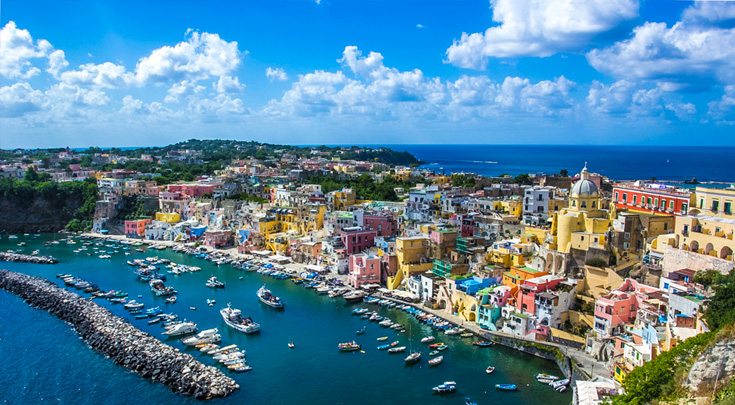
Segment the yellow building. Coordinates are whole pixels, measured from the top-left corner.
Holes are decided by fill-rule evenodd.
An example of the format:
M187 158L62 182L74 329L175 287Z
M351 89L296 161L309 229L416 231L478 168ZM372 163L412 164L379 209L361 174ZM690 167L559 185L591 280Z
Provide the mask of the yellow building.
M560 210L552 215L552 234L556 236L550 247L560 252L569 253L572 248L586 251L591 248L607 250L607 239L606 235L611 225L611 217L615 217L614 207L610 211L602 210L599 189L590 179L586 164L580 173L580 179L572 186L569 197L569 207Z
M322 229L324 225L324 218L326 211L326 206L322 205L305 205L297 207L277 208L271 209L266 217L259 221L258 227L258 231L264 239L267 249L277 252L285 252L289 237L295 238L305 236L310 232ZM279 234L279 236L272 236L275 234Z
M346 208L355 204L356 202L356 194L353 189L345 188L345 189L333 191L329 196L331 200L333 210L346 210Z
M177 223L181 221L181 217L179 213L170 213L156 212L155 216L155 220L170 223Z
M715 189L711 188L697 187L695 191L695 198L696 210L702 214L718 216L722 218L735 218L735 189ZM689 212L696 213L691 211Z
M413 274L426 272L432 269L433 263L428 259L429 247L429 238L425 236L416 236L412 237L400 237L396 238L396 252L398 268L395 277L388 277L387 286L390 289L395 289L399 287L401 283Z
M520 199L505 199L503 200L497 200L493 201L493 210L507 214L518 218L522 218L522 203Z
M734 238L735 228L735 222L733 219L716 216L699 215L695 216L680 216L676 218L675 231L675 244L681 249L732 261L735 248L735 242Z

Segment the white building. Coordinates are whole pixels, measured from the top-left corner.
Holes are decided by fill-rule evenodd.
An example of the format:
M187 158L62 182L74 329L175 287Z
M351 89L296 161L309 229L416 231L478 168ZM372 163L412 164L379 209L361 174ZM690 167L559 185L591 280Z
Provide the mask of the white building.
M523 201L523 222L528 225L532 225L537 226L545 223L549 217L549 201L551 200L553 187L528 186L524 188Z

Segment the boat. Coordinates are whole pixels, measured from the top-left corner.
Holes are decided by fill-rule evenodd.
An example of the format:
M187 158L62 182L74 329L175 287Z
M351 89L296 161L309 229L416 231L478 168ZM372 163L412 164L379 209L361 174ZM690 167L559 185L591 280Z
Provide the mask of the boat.
M429 351L429 356L434 356L439 354L440 352L438 350L434 350L430 352Z
M283 309L284 307L282 300L278 297L272 294L270 290L263 286L257 291L257 296L262 303L276 309Z
M378 341L386 341L388 338L388 336L380 336L382 337L378 337L377 340Z
M399 341L394 341L389 344L392 347L394 347L398 345L399 343Z
M162 333L169 336L180 336L196 332L197 328L196 323L190 322L178 322L180 323L173 324L167 327L165 332Z
M292 349L295 348L295 345L293 341L291 341L288 343L288 347Z
M232 308L228 302L227 307L220 310L220 314L227 325L244 333L254 333L260 331L260 325L252 320L250 317L243 317L240 310Z
M213 307L216 303L216 300L212 299L207 299L206 301L207 305L211 307L212 305Z
M538 373L535 378L538 380L546 380L555 381L559 379L559 377L558 376L542 373Z
M224 283L213 276L214 277L210 277L206 282L205 285L210 288L224 288L225 284Z
M408 356L404 358L404 362L409 365L418 363L420 361L421 357L421 353L419 352L411 352Z
M435 337L433 336L428 336L421 339L421 343L429 343L433 341L434 341Z
M338 346L339 351L346 352L357 351L361 349L361 346L354 341L349 342L339 343Z
M404 352L406 349L406 347L405 346L402 346L398 347L390 347L392 348L388 349L388 352L392 354Z
M139 303L136 301L135 300L131 300L123 305L124 308L131 310L143 308L146 305L143 303Z
M367 293L361 290L355 290L348 292L341 296L346 300L344 301L351 302L362 301L363 299L367 294Z
M386 344L382 345L377 346L377 350L385 350L390 348L390 345Z
M485 371L486 371L487 374L491 374L495 371L495 367L491 366L488 366Z
M444 345L445 344L441 342L437 342L429 345L429 347L433 349L437 349L439 347Z
M515 391L518 389L516 384L496 384L495 387L497 390L508 391Z
M569 385L570 381L567 377L566 379L564 379L556 381L549 383L550 386L555 389L559 387Z
M218 333L218 328L213 328L211 329L204 330L195 335L181 340L182 343L189 346L194 346L202 344L208 344L215 343L220 341L221 337Z
M482 340L480 341L476 341L472 343L474 346L481 347L489 347L493 345L494 343L490 341Z
M154 318L149 320L148 323L149 324L154 324L158 323L162 321L162 318L158 317L156 317Z
M244 372L251 371L252 369L252 367L244 364L240 365L234 365L228 366L228 369L233 371L240 372Z
M152 279L149 283L152 292L157 296L168 296L176 294L178 292L174 288L165 286L164 282L159 279Z
M165 302L168 303L172 304L176 302L177 301L177 297L176 296L172 296L167 298L166 298Z
M366 333L366 328L364 325L362 328L356 331L356 335L362 335Z
M443 344L440 345L436 347L437 348L435 349L439 351L443 351L447 349L448 347L447 345Z
M355 315L362 315L368 312L369 310L366 308L356 308L352 310L352 314Z
M452 381L445 381L445 382L439 385L432 388L434 392L435 393L440 394L451 393L456 391L456 382Z
M438 356L428 360L428 364L431 366L435 366L441 364L443 360L443 356Z
M474 334L470 332L464 332L466 333L462 333L461 332L460 337L464 338L468 338L473 337Z
M478 405L477 401L476 401L469 397L465 397L465 405Z

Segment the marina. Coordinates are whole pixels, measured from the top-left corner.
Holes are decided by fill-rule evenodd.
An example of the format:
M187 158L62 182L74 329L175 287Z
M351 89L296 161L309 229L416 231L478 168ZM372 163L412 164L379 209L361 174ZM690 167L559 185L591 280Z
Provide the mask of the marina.
M310 400L329 403L338 403L349 397L355 379L378 386L397 381L401 381L401 389L390 388L390 395L396 402L420 400L425 403L443 403L468 396L481 403L501 403L511 395L521 403L532 403L541 398L548 404L567 404L571 393L556 393L552 387L537 382L537 374L559 375L559 371L553 363L502 347L480 348L472 345L472 340L441 332L441 327L451 327L438 320L430 322L407 309L383 300L366 297L360 302L350 303L342 296L330 296L305 287L307 283L295 283L273 271L269 275L256 269L239 269L228 263L216 263L194 255L186 255L167 249L153 249L77 237L75 245L44 243L64 236L44 235L37 238L26 238L26 249L37 249L61 259L56 266L48 267L19 263L5 264L12 270L41 276L63 285L64 281L55 274L74 277L100 286L109 297L97 302L140 328L210 365L214 365L247 389L238 390L229 398L242 400L268 402L273 400L274 381L286 379L308 382L297 392L278 391L278 402ZM142 260L151 256L170 261L157 264L160 271L170 265L198 267L200 271L187 271L177 275L169 274L165 285L178 291L176 303L166 305L165 297L152 294L148 285L139 281L127 261ZM145 381L126 379L123 371L101 367L107 380L126 380L126 385L116 387L122 390L134 390L136 398L158 404L172 394L157 389ZM139 321L123 306L133 301L146 305L138 309L144 315L147 308L178 315L178 322L191 322L180 331L171 333L164 320L148 325L149 317ZM228 326L219 313L228 302L261 325L259 334L245 334ZM224 356L214 359L212 355L198 351L196 344L236 345L248 361L240 363L240 355ZM257 301L256 293L265 283L270 291L289 302L288 311L277 311ZM447 378L457 382L456 393L434 396L432 388ZM216 332L189 347L179 340L195 336L195 330L204 331L216 328ZM357 403L374 403L382 400L386 393L376 389L363 395ZM5 294L1 296L8 310L23 312L32 311ZM441 343L433 347L442 350L440 365L429 363L429 343ZM354 340L361 348L351 353L340 353L336 345ZM495 384L512 382L519 387L516 393L496 392ZM423 354L424 359L407 368L403 361L412 351ZM204 286L206 280L215 276L228 287L213 289ZM385 319L404 328L412 327L410 333L377 324ZM321 358L319 374L315 374L307 365L317 356ZM56 343L74 347L80 352L89 349L70 340ZM374 342L385 335L386 351L378 350ZM401 356L387 355L387 349L402 348L405 352ZM107 251L113 258L100 260L95 249ZM3 249L18 248L4 237L0 244ZM63 372L53 369L46 371L51 379L57 372L61 382ZM16 345L0 346L0 355L4 355ZM497 368L491 377L485 373L488 363ZM204 305L209 298L220 302L211 307ZM3 323L2 327L12 334L15 327ZM48 396L53 387L39 389ZM33 400L35 394L26 393L24 399ZM50 350L52 359L63 354ZM78 253L72 252L80 246L88 248ZM288 343L298 342L298 348L292 349ZM328 387L319 381L329 377ZM41 344L50 344L56 341L52 338ZM111 300L125 300L115 305ZM91 363L106 361L101 358Z

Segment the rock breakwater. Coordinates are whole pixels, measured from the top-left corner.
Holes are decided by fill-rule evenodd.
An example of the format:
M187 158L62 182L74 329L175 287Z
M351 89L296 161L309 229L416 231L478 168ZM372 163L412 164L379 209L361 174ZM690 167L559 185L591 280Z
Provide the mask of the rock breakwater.
M58 260L52 257L44 256L32 255L28 255L9 252L0 252L0 261L17 262L22 262L40 264L54 264L58 263Z
M32 306L47 311L62 320L70 324L84 341L92 348L108 357L116 363L150 380L164 384L176 393L193 396L198 399L208 399L226 396L239 388L238 384L215 367L208 366L136 328L99 305L72 292L63 289L51 282L43 279L5 270L0 270L0 288L19 296Z

